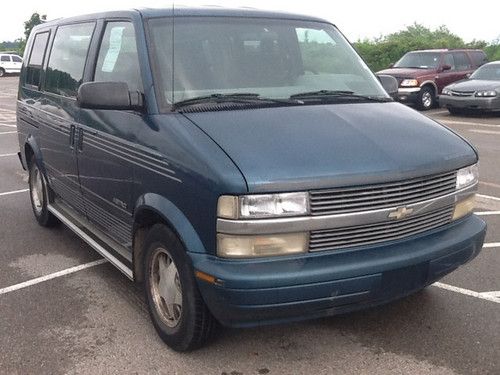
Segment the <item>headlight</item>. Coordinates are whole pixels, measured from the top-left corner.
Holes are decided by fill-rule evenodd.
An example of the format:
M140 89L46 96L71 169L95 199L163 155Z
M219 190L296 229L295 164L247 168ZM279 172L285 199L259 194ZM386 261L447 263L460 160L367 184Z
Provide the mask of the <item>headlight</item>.
M442 91L442 95L451 95L451 90L444 88Z
M403 87L414 87L419 85L418 80L414 79L405 79L401 82L400 86Z
M493 97L497 96L497 92L494 90L488 90L486 91L477 91L475 95L475 96L480 97Z
M247 258L260 257L288 255L307 252L308 246L308 233L285 233L287 234L265 235L237 235L217 234L217 252L218 256L226 258Z
M468 167L460 169L457 173L456 182L456 189L458 190L474 184L478 181L478 168L477 164L475 164Z
M457 203L456 203L453 215L452 220L457 220L465 216L473 211L475 205L474 198L475 200L475 195L474 195L470 197Z
M298 216L308 214L308 194L304 192L298 193L267 194L237 196L220 196L218 203L218 216L222 218L237 219L252 219L291 216Z

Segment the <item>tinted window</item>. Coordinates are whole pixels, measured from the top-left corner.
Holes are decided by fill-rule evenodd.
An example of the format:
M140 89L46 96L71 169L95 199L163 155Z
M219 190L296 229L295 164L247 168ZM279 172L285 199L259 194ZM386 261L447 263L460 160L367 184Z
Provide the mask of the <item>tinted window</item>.
M82 82L84 67L91 38L94 28L94 23L86 23L72 25L62 26L57 29L53 44L46 74L46 90L64 96L75 97L79 86Z
M451 70L455 70L455 62L454 58L452 54L445 54L444 59L444 65L449 65L451 68Z
M465 52L454 52L453 55L455 62L455 68L458 70L466 70L471 68L470 62Z
M107 24L104 36L101 45L96 68L94 81L105 81L126 82L132 92L136 90L142 91L142 87L140 74L139 61L136 45L136 41L133 24L129 22L111 22Z
M486 63L487 61L487 57L484 52L480 51L471 51L469 53L474 65L476 66L480 66Z
M41 66L43 63L44 56L46 48L48 38L49 34L48 32L36 34L33 44L29 60L29 65L34 66Z
M20 57L16 56L12 56L12 60L15 62L22 62L22 59Z
M36 34L31 51L27 68L26 69L26 84L34 86L39 87L40 83L40 77L46 49L47 43L49 36L49 32L45 32Z
M400 68L423 68L421 69L430 68L437 68L440 61L441 55L435 52L411 52L404 55L394 66Z
M6 55L0 57L0 61L5 62L9 62L11 61L9 56L4 56Z

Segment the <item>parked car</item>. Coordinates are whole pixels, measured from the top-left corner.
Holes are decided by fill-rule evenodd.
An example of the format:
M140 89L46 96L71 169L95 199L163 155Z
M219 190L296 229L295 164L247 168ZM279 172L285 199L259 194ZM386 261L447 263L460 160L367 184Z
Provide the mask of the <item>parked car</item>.
M487 61L487 58L483 50L459 49L450 50L446 49L438 50L425 50L409 52L405 55L389 69L382 70L376 74L392 75L398 80L399 86L397 98L401 102L415 105L422 110L427 110L433 108L437 103L437 98L444 87L465 77Z
M179 352L199 347L209 339L218 322L227 326L244 327L328 316L382 304L418 291L474 258L481 250L487 225L472 213L474 195L478 187L477 153L469 143L440 124L392 100L377 79L334 25L321 19L301 15L215 8L179 8L112 12L47 22L32 29L21 76L17 111L20 158L29 175L30 196L34 215L40 225L50 227L60 220L131 279L143 284L151 318L162 340ZM383 78L389 92L396 79Z
M19 56L14 54L0 53L0 77L2 77L6 74L14 73L19 74L21 70L23 59Z
M461 114L468 111L496 111L500 110L500 61L496 61L484 65L478 69L471 75L469 79L463 80L447 86L443 90L439 100L441 105L447 108L451 114Z

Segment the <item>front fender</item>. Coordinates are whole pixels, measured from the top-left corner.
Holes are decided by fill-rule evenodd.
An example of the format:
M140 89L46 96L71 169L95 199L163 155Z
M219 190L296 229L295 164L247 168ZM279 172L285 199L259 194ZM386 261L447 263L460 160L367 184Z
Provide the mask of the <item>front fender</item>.
M188 252L201 253L206 253L206 250L196 231L184 214L178 209L176 205L166 198L160 195L153 193L146 193L137 199L133 217L137 217L143 210L150 210L155 212L165 220L178 235Z
M26 138L24 143L24 147L21 151L21 160L25 169L27 169L29 160L28 159L27 151L29 146L32 151L38 166L42 173L47 177L47 174L45 168L41 151L36 139L33 135L29 134Z

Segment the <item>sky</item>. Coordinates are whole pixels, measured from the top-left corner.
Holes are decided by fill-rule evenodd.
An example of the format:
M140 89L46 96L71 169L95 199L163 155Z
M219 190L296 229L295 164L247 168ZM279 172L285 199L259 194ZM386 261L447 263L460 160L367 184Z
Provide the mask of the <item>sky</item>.
M457 0L445 0L425 2L413 2L410 6L406 0L389 0L365 1L354 0L340 1L329 0L325 1L309 0L303 1L279 0L177 0L175 5L218 5L228 7L246 6L261 9L278 10L322 17L337 25L350 41L354 42L359 39L372 38L398 31L416 22L433 29L443 24L466 41L478 39L490 42L500 37L500 25L498 16L500 12L500 0L485 0L475 3L464 2ZM2 7L0 15L0 41L11 41L23 36L23 22L30 18L33 12L47 15L48 19L52 19L107 10L127 9L141 7L170 7L173 1L147 0L85 0L81 1L65 0L24 0L18 3L12 3L7 7Z

